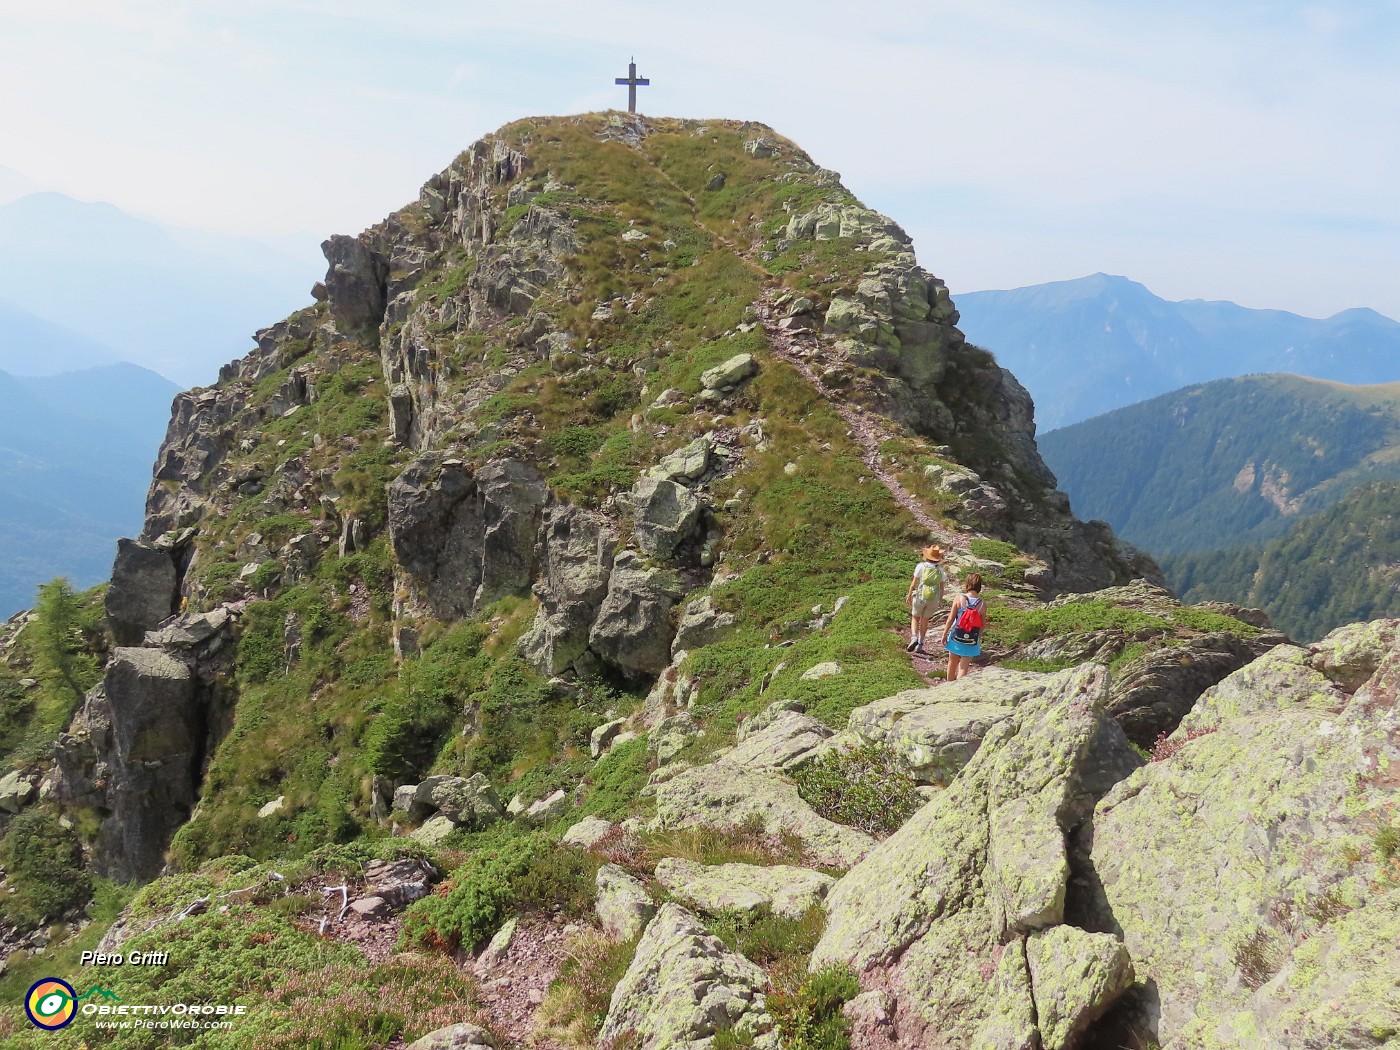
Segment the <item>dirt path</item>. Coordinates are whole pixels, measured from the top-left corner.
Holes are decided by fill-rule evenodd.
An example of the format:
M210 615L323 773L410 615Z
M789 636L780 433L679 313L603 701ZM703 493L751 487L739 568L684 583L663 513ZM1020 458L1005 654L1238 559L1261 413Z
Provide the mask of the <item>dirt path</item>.
M497 1037L502 1050L568 1050L563 1044L538 1034L536 1028L535 1013L550 985L557 976L565 955L566 934L562 922L537 917L521 918L504 958L495 965L476 972L481 983L479 1003L486 1025Z
M948 549L964 549L967 545L966 539L946 527L930 514L921 503L882 463L879 450L888 422L851 404L827 387L808 360L819 356L821 344L818 336L806 329L795 331L779 327L778 309L772 304L778 290L770 288L754 306L768 337L773 354L795 368L831 405L848 425L853 439L861 449L862 461L899 504L930 532L931 536Z

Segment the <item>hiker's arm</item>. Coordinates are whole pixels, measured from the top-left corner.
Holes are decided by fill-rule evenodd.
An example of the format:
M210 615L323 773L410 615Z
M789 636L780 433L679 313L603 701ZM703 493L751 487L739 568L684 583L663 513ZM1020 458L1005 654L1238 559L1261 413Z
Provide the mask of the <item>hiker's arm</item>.
M911 602L918 582L918 573L916 569L912 576L906 596L906 602Z
M962 600L960 595L951 606L945 620L942 633L945 639L950 632Z

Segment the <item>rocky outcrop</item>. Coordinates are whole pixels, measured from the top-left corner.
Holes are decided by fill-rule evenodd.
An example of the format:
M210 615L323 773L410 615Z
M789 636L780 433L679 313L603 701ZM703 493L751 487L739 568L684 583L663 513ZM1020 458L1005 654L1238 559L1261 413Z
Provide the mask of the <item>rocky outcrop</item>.
M992 667L978 674L932 688L906 690L855 709L851 714L848 728L834 743L839 745L847 741L881 743L893 748L904 759L915 779L928 784L946 784L970 761L991 727L1012 716L1018 706L1062 692L1064 682L1057 676Z
M722 942L708 934L697 918L680 906L670 902L661 908L642 936L632 962L613 993L611 1003L599 1035L600 1045L610 1045L627 1035L633 1037L639 1050L706 1050L718 1031L732 1030L741 1037L750 1038L754 1047L776 1050L778 1045L766 1007L767 976L759 967L726 948Z
M476 1050L476 1048L489 1048L495 1050L498 1044L489 1031L476 1025L463 1022L438 1029L407 1045L406 1050Z
M595 909L599 923L604 933L614 940L631 940L639 936L656 912L656 908L641 882L616 865L604 864L599 869L595 878L596 892Z
M812 967L841 963L862 971L884 971L904 1017L901 1044L941 1047L1050 1045L1103 1012L1130 981L1131 969L1110 936L1078 930L1053 931L1064 924L1070 901L1072 860L1066 839L1090 818L1095 801L1139 764L1122 733L1103 710L1107 681L1103 669L1088 667L1045 677L1055 685L1023 700L1006 719L992 726L975 756L953 783L839 881L827 898L829 923L812 957ZM1042 995L1058 1004L1053 1022L1037 1010Z
M335 235L322 243L322 250L330 266L324 283L329 297L331 315L339 329L347 335L375 334L386 310L385 285L388 270L387 261L368 246L362 238Z
M142 541L123 538L119 540L110 584L104 599L105 612L115 643L120 646L139 646L146 632L157 627L177 610L179 580L175 560L170 551Z
M1159 735L1173 732L1204 691L1259 656L1270 644L1226 632L1216 632L1175 645L1152 650L1126 666L1111 686L1108 708L1133 743L1148 749Z
M1246 1047L1381 1046L1400 1031L1400 887L1373 843L1376 827L1395 819L1400 740L1398 620L1344 628L1311 648L1281 645L1206 691L1170 739L1163 758L1141 768L1102 799L1078 846L1086 855L1080 924L1121 935L1145 984L1117 1014L1122 1029L1176 1050L1242 1050Z
M674 556L678 546L690 537L700 517L700 503L689 490L673 481L644 478L637 482L629 495L635 521L635 538L642 553L654 559L669 560Z
M589 633L589 648L617 669L638 676L656 677L671 662L671 643L674 632L670 617L672 608L683 595L684 589L678 578L668 570L647 566L635 552L623 551L616 556L608 582L608 590Z
M506 595L527 592L535 575L534 548L547 490L538 472L531 466L511 460L493 461L475 473L463 462L433 451L422 454L390 484L388 502L389 528L397 560L419 601L433 615L446 619L471 615L477 608Z
M93 866L99 873L122 880L149 879L159 873L170 837L189 817L196 802L206 739L203 718L195 703L195 681L188 666L156 649L118 648L108 666L103 687L88 696L85 716L77 724L98 728L101 738L85 741L102 770L89 767L71 779L89 783L110 813L99 830ZM67 753L81 754L88 749L77 747Z
M555 504L545 512L539 538L539 578L533 588L541 603L533 626L520 641L523 654L538 670L555 675L567 669L587 651L591 629L608 590L616 535L606 518L567 504Z

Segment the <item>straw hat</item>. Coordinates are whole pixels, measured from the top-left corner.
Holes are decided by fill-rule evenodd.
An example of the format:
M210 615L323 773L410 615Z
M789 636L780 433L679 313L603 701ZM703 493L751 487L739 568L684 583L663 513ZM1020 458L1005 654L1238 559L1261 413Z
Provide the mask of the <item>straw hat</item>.
M944 558L944 553L941 548L936 545L931 545L922 550L922 555L925 560L935 562L939 562Z

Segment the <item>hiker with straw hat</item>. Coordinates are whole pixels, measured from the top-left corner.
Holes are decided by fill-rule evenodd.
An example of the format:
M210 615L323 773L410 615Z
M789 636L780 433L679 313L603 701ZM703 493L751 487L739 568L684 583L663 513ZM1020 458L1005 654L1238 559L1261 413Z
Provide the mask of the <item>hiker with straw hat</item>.
M930 545L921 552L922 558L914 569L905 602L911 605L910 639L905 651L924 654L924 637L929 627L931 617L942 612L943 588L947 578L942 566L943 552L937 545Z

